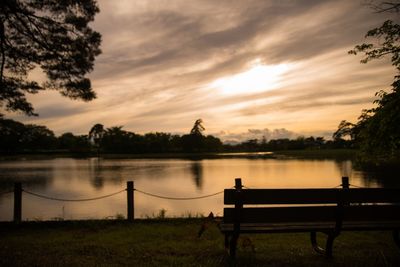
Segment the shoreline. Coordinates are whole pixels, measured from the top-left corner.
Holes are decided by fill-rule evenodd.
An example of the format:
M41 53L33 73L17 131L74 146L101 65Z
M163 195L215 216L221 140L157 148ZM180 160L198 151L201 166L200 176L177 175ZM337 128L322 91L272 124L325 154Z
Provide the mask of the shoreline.
M349 149L322 149L320 150L284 150L260 152L223 152L201 153L157 153L135 154L104 154L66 153L52 152L32 153L10 154L8 155L0 154L0 161L15 160L45 159L62 158L79 158L86 159L93 158L116 159L213 159L236 158L261 159L351 159L355 157L357 150Z

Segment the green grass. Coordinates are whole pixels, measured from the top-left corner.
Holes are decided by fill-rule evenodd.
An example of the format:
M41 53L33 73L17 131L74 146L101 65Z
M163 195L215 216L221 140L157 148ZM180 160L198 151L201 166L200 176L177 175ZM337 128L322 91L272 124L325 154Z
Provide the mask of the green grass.
M134 223L128 223L124 221L83 221L61 222L34 222L24 223L18 226L7 223L0 224L0 266L229 266L229 260L223 247L224 239L215 224L211 225L199 239L196 235L205 219L174 219L152 220L139 220ZM400 251L395 245L389 232L352 232L343 234L336 239L334 246L334 259L328 259L312 251L308 234L272 234L246 235L251 241L251 246L246 238L240 238L237 259L237 266L360 266L364 267L373 266L400 266Z

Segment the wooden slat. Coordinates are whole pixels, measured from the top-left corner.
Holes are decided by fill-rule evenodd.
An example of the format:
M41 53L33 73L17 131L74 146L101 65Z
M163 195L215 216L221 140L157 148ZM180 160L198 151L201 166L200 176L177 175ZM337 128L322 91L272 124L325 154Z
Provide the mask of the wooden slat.
M400 188L351 188L353 189L342 190L343 200L352 203L400 203Z
M306 222L300 222L298 223L267 223L255 224L247 223L241 224L240 232L245 233L274 233L297 232L304 232L317 231L321 232L333 230L335 226L335 224L331 222L320 222L316 223ZM356 231L387 230L400 229L400 221L388 221L376 222L367 221L363 222L344 222L341 231ZM220 228L221 232L233 232L233 224L229 223L221 223Z
M342 230L346 231L363 230L389 230L396 229L400 230L400 220L395 220L393 221L354 221L344 222L342 226Z
M334 222L336 219L336 214L337 208L334 206L305 206L301 207L280 207L258 208L247 208L241 209L240 214L240 223L263 223L298 222L325 222L329 221ZM235 220L235 208L224 208L224 223L233 223Z
M400 221L400 205L359 205L355 206L345 206L343 214L343 222L350 221L370 221L374 222L379 221L387 221L396 220Z
M351 203L400 203L400 189L382 188L356 188L347 190L339 189L245 189L241 190L242 203L245 204L329 204L336 203L340 200ZM224 193L224 204L235 204L236 194L236 189L226 189Z
M339 193L340 189L243 189L241 191L243 204L320 204L337 203ZM236 189L226 189L224 192L224 204L234 204L236 196Z
M240 232L245 233L265 233L282 232L280 233L287 232L296 232L325 231L333 230L335 226L334 223L328 222L321 222L317 224L308 222L301 222L297 223L272 223L254 224L244 223L246 224L241 224L240 228ZM233 224L228 224L224 223L220 225L220 230L223 232L233 232Z

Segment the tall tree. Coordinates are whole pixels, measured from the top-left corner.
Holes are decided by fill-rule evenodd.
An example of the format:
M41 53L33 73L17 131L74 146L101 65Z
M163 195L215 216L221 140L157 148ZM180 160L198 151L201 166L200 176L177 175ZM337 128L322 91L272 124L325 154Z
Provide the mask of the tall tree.
M194 124L193 128L191 130L190 134L198 135L202 135L202 133L205 129L203 125L201 124L203 123L202 119L197 119Z
M354 138L353 136L353 132L354 124L345 120L342 120L339 125L337 130L332 136L334 140L338 140L343 139L343 137L349 136L352 140Z
M97 147L99 147L101 141L105 133L105 130L103 125L101 124L96 124L90 129L88 137L90 142L91 142Z
M367 157L376 162L390 160L398 158L400 154L400 25L391 20L386 20L382 25L367 32L366 38L373 38L374 42L358 45L348 53L353 54L363 53L365 56L360 63L366 63L372 60L378 59L389 56L392 64L396 70L393 83L391 85L391 90L388 92L381 90L375 94L379 98L373 102L378 106L368 110L364 110L353 130L353 135L355 135L362 151ZM372 6L378 12L400 12L400 1L391 1Z
M94 20L95 14L100 11L95 0L2 0L0 7L0 107L10 111L21 111L28 115L35 115L33 106L26 100L26 93L33 94L45 89L54 89L59 91L63 96L86 101L96 98L89 79L84 76L93 69L95 57L100 54L101 35L89 27L88 23ZM28 74L39 66L47 77L46 81L41 84L37 81L28 79Z

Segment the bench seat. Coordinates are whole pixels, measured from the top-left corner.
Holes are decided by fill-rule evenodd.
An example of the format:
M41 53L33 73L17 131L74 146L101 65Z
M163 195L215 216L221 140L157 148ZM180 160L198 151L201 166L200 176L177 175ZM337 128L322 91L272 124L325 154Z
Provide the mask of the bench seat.
M240 233L275 233L298 232L303 232L318 231L322 232L331 230L335 227L335 223L323 222L318 224L307 222L288 223L246 223L240 224ZM230 224L221 223L220 226L220 231L224 233L234 233L234 224L230 223Z
M245 223L240 225L240 233L277 233L300 232L326 232L330 231L335 228L335 222L321 222L317 224L308 222L301 222L293 223L287 222L289 223ZM390 221L384 222L356 221L358 222L343 222L341 230L344 231L368 231L372 230L376 231L392 229L400 229L400 221L394 222ZM230 223L221 223L219 228L222 233L234 233L234 224Z

